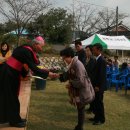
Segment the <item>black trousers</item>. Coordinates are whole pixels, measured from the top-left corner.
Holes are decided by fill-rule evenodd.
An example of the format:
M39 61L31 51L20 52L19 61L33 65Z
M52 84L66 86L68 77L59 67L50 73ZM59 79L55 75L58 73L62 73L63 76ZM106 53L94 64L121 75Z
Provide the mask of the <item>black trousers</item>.
M90 111L93 112L94 112L94 101L93 101L88 105L90 105L89 108Z
M104 93L102 92L96 92L95 95L94 106L94 110L95 118L94 116L95 121L98 121L105 122L105 118L104 109L103 96Z
M77 105L78 117L78 124L77 125L79 129L83 129L84 122L85 118L85 106L80 107L78 106Z

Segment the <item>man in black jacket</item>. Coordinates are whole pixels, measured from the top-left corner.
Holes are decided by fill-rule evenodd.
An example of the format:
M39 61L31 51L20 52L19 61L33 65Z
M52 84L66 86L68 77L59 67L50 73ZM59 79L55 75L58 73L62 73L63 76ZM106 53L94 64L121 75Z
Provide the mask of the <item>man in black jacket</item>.
M75 41L75 49L77 50L76 55L77 57L78 55L78 59L82 62L85 67L86 65L86 53L84 49L83 50L81 41Z
M94 121L93 125L97 125L102 124L106 121L105 120L104 108L103 99L104 92L106 89L106 62L101 53L102 51L102 45L100 43L96 43L93 47L92 49L93 53L96 57L96 63L94 73L95 73L94 76L94 85L95 93L94 108L94 112L95 116L93 120Z

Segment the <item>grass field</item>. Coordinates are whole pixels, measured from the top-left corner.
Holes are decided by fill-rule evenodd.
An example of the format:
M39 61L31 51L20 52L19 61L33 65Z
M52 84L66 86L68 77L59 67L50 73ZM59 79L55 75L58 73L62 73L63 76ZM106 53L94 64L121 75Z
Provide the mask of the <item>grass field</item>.
M77 115L76 109L68 103L69 97L68 99L67 91L65 87L65 83L61 83L58 81L47 81L47 86L45 90L35 90L34 86L32 86L32 90L31 101L30 105L28 121L27 130L73 130L74 126L76 125ZM84 130L130 130L130 90L129 90L127 95L124 94L124 90L119 90L119 92L115 92L115 91L114 87L111 91L109 90L105 92L104 97L105 110L106 120L105 124L97 126L93 126L91 122L87 119L94 116L91 114L86 113L86 117L85 121Z

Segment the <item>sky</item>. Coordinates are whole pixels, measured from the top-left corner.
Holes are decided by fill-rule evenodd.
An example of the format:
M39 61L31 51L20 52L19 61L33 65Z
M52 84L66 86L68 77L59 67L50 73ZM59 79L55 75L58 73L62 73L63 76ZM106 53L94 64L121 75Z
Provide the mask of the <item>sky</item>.
M118 7L119 13L124 13L129 15L129 17L124 20L123 22L124 24L129 26L130 27L130 0L52 0L48 0L54 5L52 6L57 7L66 8L64 9L72 8L72 5L73 1L75 2L76 1L84 2L96 5L98 5L94 7L96 7L100 10L106 7L107 8L111 10L112 8L112 10L116 10L117 5ZM5 20L4 19L1 15L0 17L0 20L1 22Z
M126 19L122 22L127 25L127 23L130 27L130 0L75 0L78 1L94 4L98 6L95 6L100 9L105 8L105 7L111 10L111 9L115 9L116 10L117 5L118 7L118 12L120 13L124 13L129 15L129 18ZM50 0L54 5L56 7L60 7L67 8L71 6L73 2L73 0Z

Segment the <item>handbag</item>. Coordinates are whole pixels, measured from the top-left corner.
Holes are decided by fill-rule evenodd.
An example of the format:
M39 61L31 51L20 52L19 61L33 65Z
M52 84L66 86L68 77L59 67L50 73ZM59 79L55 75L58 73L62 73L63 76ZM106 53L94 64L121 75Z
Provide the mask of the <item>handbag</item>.
M95 98L95 92L89 77L88 78L87 72L84 78L84 82L82 84L80 80L81 79L76 79L70 80L70 82L73 87L73 88L78 89L79 89L80 93L79 95L80 99L80 102L83 104L88 104L92 102Z
M91 82L89 78L86 77L85 82L86 82L85 85L85 95L86 95L84 100L84 104L88 104L92 102L95 98L95 92Z

